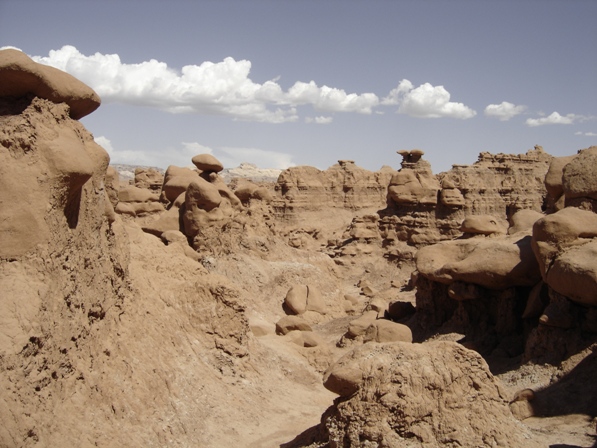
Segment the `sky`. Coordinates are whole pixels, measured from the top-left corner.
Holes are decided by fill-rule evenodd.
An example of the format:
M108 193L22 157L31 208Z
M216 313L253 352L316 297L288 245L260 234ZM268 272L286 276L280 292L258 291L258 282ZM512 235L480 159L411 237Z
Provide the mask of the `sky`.
M385 165L400 168L399 150L421 148L435 173L450 169L453 164L474 164L480 152L520 154L538 145L554 156L570 155L597 142L597 0L292 0L166 0L0 0L0 47L17 47L38 62L65 70L93 88L103 100L99 110L80 120L117 163L157 166L188 166L195 154L211 153L230 169L245 161L269 169L308 164L323 170L346 158L367 169L376 171Z

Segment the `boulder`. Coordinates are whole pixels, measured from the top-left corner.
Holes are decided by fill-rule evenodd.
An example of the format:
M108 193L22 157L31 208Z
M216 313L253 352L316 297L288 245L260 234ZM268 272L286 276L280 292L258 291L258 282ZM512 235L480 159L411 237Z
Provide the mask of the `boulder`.
M597 239L596 239L579 246L574 246L559 254L554 261L547 273L545 282L556 291L574 302L584 305L591 306L597 306L597 257Z
M562 251L566 248L588 242L593 238L597 237L597 214L584 210L573 207L567 207L555 213L546 216L535 222L533 227L532 246L540 267L543 276L545 280L550 267Z
M217 189L210 183L200 178L198 178L190 183L187 188L186 193L185 203L187 211L191 211L197 208L204 210L208 212L219 206L222 201L222 198Z
M547 192L555 201L564 194L563 183L563 179L562 179L564 167L574 159L577 155L570 155L572 156L554 157L551 162L544 181Z
M364 342L378 342L382 343L389 342L412 342L412 332L408 326L383 319L379 319L375 321L368 327L364 336Z
M192 162L198 169L202 171L213 172L221 172L224 168L221 162L211 154L200 154L192 157Z
M289 310L295 314L303 314L307 311L314 311L323 314L325 311L325 304L322 296L320 292L316 287L308 285L294 285L289 290L285 298L284 303Z
M178 196L186 191L190 183L197 180L199 178L199 174L195 171L188 168L183 168L172 165L170 165L167 169L164 176L164 181L162 187L162 195L163 199L169 202L173 202Z
M529 433L512 416L505 393L499 381L491 373L486 363L480 355L453 342L433 342L418 344L397 342L389 344L365 344L340 359L327 370L324 376L324 386L341 396L321 419L328 445L337 447L350 446L360 447L371 446L399 447L404 446L423 447L430 446L534 446Z
M578 198L586 198L597 199L597 146L593 146L583 150L567 164L564 166L562 176L562 185L566 201Z
M312 331L311 327L305 320L298 316L283 316L276 324L276 333L283 335L295 330L306 331Z
M532 229L535 222L545 216L541 213L533 210L525 209L516 212L510 219L510 226L508 229L508 234L512 235L519 232L527 232Z
M475 238L442 242L434 245L421 248L416 255L416 264L419 274L430 280L448 285L456 281L472 284L491 289L499 290L517 286L534 286L542 277L531 244L531 236L519 233L511 236L503 236L496 238Z
M465 218L461 225L460 230L464 233L485 235L500 234L506 233L505 227L500 223L498 219L490 215L472 215Z
M364 313L363 315L356 319L351 321L348 326L347 335L352 338L362 336L366 333L367 329L377 318L379 312L372 310Z

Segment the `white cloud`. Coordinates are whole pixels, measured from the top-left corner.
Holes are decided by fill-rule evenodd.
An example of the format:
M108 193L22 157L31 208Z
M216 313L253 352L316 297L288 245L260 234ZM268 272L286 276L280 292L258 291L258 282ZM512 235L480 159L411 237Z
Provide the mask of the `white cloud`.
M276 123L298 121L296 105L310 105L318 110L366 113L370 114L379 101L376 95L370 93L360 94L348 94L343 90L325 86L319 87L312 81L308 83L298 82L285 93L275 79L259 85L250 79L251 62L247 60L237 61L229 57L217 63L207 61L197 65L188 65L177 71L154 59L135 64L123 63L118 55L96 53L90 56L83 55L73 46L67 45L58 50L51 50L48 57L32 56L35 61L56 67L73 75L92 87L105 102L118 102L153 107L173 113L191 113L225 115L236 119Z
M333 117L327 116L318 116L316 117L306 117L305 120L306 123L327 124L332 123L333 121Z
M507 121L515 116L520 114L526 110L526 106L522 105L515 105L509 102L505 101L499 104L491 104L486 107L484 112L486 116L494 117L502 121Z
M399 85L388 94L388 96L382 99L381 104L388 105L398 105L398 112L411 116L421 118L433 118L448 117L462 119L467 119L475 116L476 112L462 103L450 102L450 93L442 86L434 86L429 83L425 83L416 88L409 80L405 79L400 81Z
M593 137L597 136L597 133L593 132L583 132L579 131L574 133L576 134L574 135L588 136Z
M560 115L559 113L555 111L548 116L536 119L530 118L526 120L526 124L531 127L554 124L572 124L576 120L580 119L583 117L573 114L568 114L565 116Z

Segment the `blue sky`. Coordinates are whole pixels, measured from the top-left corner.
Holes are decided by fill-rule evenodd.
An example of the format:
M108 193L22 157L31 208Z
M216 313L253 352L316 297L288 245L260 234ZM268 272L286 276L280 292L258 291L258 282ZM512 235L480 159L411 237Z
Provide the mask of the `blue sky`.
M453 164L472 164L480 151L522 153L538 144L554 156L568 155L597 142L597 0L526 0L312 1L234 1L148 0L66 1L0 0L0 46L15 46L39 61L68 71L94 88L102 98L102 107L81 121L110 153L114 163L187 166L195 153L210 152L231 168L248 161L267 169L307 164L324 170L341 159L352 159L360 166L374 171L385 165L400 167L396 150L422 148L435 173L447 170Z

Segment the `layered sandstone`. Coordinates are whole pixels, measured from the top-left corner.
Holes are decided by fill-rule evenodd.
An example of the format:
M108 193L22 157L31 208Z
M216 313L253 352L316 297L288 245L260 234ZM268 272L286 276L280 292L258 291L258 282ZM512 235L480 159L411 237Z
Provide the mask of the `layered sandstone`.
M323 171L313 167L303 166L289 168L283 171L278 178L276 187L277 197L273 204L277 216L291 219L302 212L322 208L343 208L351 210L381 206L385 201L388 182L392 174L392 169L384 166L380 171L372 172L359 167L352 160L340 160L337 164Z

